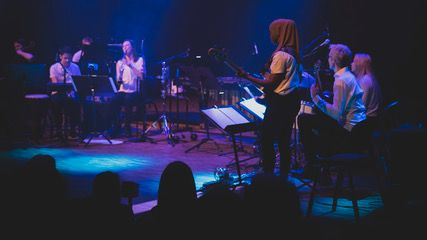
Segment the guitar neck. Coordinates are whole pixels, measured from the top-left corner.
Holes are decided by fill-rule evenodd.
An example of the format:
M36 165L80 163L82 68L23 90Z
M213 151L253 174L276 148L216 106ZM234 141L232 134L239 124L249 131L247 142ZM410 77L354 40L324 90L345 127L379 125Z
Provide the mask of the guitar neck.
M227 59L225 61L224 59L224 64L225 64L236 73L239 72L239 68L240 69L238 65L234 63Z
M323 88L320 77L319 72L317 72L316 75L316 83L320 91L323 92Z

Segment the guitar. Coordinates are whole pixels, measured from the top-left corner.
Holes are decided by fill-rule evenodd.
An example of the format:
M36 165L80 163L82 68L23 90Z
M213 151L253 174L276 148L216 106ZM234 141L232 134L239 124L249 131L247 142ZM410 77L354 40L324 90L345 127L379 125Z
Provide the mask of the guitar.
M328 103L332 103L333 99L332 94L330 91L326 91L322 83L320 75L322 62L319 58L314 64L313 67L313 72L316 80L315 84L318 89L319 89L320 95L323 99L325 99Z
M237 74L241 71L241 67L236 64L228 58L224 50L225 49L211 48L208 51L208 55L215 58L218 62L222 62L223 63L227 66L233 71ZM264 87L256 87L261 93L262 91L262 95L257 97L253 96L250 92L251 97L254 97L257 101L260 100L260 103L263 104L262 102L265 96L264 89ZM263 79L264 79L264 75L249 73L251 75L256 78ZM254 84L248 80L246 81L250 84ZM246 88L244 86L244 88L246 92Z

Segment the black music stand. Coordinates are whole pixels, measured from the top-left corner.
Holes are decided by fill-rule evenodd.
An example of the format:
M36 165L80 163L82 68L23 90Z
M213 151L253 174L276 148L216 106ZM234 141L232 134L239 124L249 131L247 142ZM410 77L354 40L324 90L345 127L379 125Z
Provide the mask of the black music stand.
M200 93L199 98L199 107L201 112L202 113L202 109L207 107L209 103L209 89L213 89L218 87L217 81L214 75L211 70L207 67L196 64L196 66L192 66L182 69L189 77L193 84L198 85ZM206 137L199 141L200 142L186 150L185 153L187 153L196 148L198 148L205 143L210 142L208 141L213 141L217 149L222 152L219 146L214 139L210 138L209 124L206 118L201 114L201 119L204 120L204 125L206 132Z
M225 133L229 134L232 140L235 160L236 168L238 176L238 185L242 185L242 179L241 175L240 162L238 156L238 151L236 142L235 138L235 134L240 133L251 131L255 130L256 127L255 122L252 121L236 108L233 106L226 106L224 107L216 107L202 110L202 113L216 126Z
M97 127L96 114L96 107L95 96L102 97L115 95L113 94L117 92L113 79L107 76L85 75L79 76L73 76L73 80L75 84L78 93L81 99L86 100L90 103L92 112L92 122L89 132L86 136L82 137L81 144L88 138L89 138L85 145L86 146L90 143L94 136L102 135L110 144L112 144L111 140L100 131L99 131Z

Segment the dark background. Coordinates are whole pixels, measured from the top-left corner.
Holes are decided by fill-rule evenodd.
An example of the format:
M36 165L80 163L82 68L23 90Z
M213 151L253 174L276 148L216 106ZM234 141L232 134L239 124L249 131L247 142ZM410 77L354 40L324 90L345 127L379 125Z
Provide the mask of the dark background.
M426 1L394 1L390 3L383 1L295 0L267 1L256 0L248 1L238 0L234 1L160 0L77 0L70 1L52 0L31 1L16 0L0 2L0 20L2 36L0 40L1 62L7 64L11 52L13 39L20 37L35 41L38 61L50 65L55 59L57 49L65 44L77 49L83 36L88 35L93 37L98 44L119 43L126 38L134 39L139 50L143 49L147 62L149 76L160 75L159 61L191 48L190 60L196 55L201 55L216 76L233 76L232 72L220 64L211 61L207 56L207 49L213 46L225 47L230 57L250 71L257 72L268 59L273 48L268 35L268 24L276 18L291 18L296 20L299 30L301 46L308 49L318 43L315 39L327 31L332 43L345 43L355 52L366 52L372 55L377 75L383 90L386 102L395 99L407 99L425 108L425 100L422 86L426 80L423 71L425 67L426 39L423 33L426 28ZM108 58L114 59L120 56L120 49L110 49ZM311 68L312 59L305 59L304 68ZM253 55L253 46L256 42L259 51L259 55ZM326 51L321 51L316 58L323 58L327 55Z

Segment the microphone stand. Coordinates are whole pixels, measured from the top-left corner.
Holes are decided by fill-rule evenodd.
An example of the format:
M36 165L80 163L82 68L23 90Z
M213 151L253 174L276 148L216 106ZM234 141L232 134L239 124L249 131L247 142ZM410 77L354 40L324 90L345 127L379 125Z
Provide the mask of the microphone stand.
M143 81L143 80L138 78L137 86L138 100L138 116L140 116L141 109L142 107L143 122L142 131L139 135L139 137L132 138L128 139L128 141L133 142L145 142L156 143L154 139L149 137L148 136L148 131L151 129L146 129L146 117L145 98L141 90L141 81Z
M161 81L162 89L161 93L162 101L162 115L155 121L151 124L151 126L144 132L147 133L153 126L154 128L157 122L161 122L162 128L163 133L167 136L166 139L170 145L174 146L178 141L178 140L174 135L169 127L169 125L166 112L166 94L167 90L166 81L168 80L169 76L169 68L170 67L166 66L166 61L162 61L162 74Z

